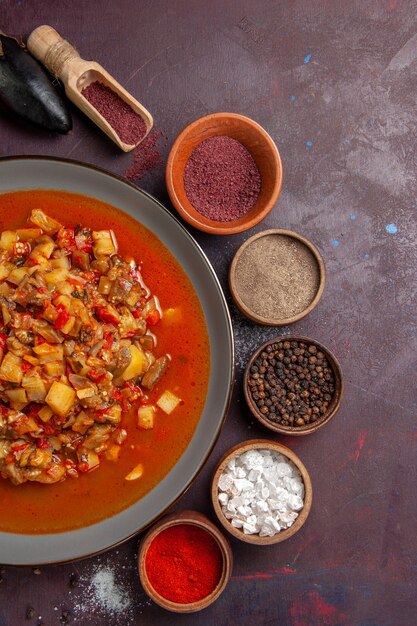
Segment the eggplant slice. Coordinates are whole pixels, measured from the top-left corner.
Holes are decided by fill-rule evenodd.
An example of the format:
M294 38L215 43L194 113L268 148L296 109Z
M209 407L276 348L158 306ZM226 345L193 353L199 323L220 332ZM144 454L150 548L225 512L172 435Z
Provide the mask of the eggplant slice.
M0 101L6 108L27 121L47 130L66 134L72 127L72 122L70 114L64 99L54 87L47 73L42 67L25 49L17 40L0 33Z

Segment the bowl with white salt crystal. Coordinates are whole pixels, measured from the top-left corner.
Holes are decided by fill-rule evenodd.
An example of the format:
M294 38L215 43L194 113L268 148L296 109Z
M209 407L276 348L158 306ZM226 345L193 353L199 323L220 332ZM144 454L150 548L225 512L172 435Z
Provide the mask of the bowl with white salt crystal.
M287 539L294 535L305 522L310 512L312 501L312 484L307 469L295 453L281 444L267 440L256 439L242 442L231 448L221 459L212 478L211 493L213 506L220 522L233 536L242 541L258 545L271 545Z

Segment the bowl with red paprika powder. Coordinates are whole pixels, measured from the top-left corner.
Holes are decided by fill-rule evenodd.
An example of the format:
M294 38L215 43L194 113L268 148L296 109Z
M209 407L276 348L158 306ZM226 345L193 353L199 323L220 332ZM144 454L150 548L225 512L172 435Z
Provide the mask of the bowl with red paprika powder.
M282 188L282 166L278 149L269 134L256 122L244 116L233 113L214 113L198 119L184 129L173 144L168 158L166 170L166 182L171 201L183 219L196 228L209 233L226 235L245 231L263 220L275 205Z
M228 583L232 572L233 558L229 542L213 523L202 513L187 510L166 516L150 529L141 542L138 557L138 564L140 579L144 590L155 603L168 610L180 613L190 613L204 609L218 599Z

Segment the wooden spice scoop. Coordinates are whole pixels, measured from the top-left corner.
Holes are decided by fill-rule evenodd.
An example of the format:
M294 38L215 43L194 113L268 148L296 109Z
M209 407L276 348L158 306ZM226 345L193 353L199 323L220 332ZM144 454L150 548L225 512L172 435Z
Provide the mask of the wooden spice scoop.
M52 74L63 82L67 96L78 107L115 143L125 152L131 151L145 138L152 128L153 124L153 119L150 113L105 70L102 66L95 62L83 60L77 51L69 42L62 38L56 30L46 24L35 29L30 35L27 42L27 47L31 54L47 67ZM123 142L110 124L80 92L92 83L98 81L111 89L137 113L144 121L146 125L146 134L135 144L127 144Z

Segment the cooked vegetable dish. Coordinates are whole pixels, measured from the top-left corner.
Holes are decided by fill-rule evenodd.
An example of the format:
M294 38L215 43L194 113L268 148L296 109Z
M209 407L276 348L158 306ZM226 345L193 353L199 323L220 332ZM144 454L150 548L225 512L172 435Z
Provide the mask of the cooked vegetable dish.
M134 406L137 413L137 426L145 430L153 428L154 417L160 410L169 415L181 402L180 398L166 389L153 405L146 394L161 380L170 362L170 355L157 353L154 330L162 315L158 299L144 284L140 268L134 260L119 256L115 233L111 230L95 230L81 226L70 229L37 208L30 213L30 226L19 229L2 231L0 242L0 474L15 484L31 481L54 483L96 469L102 460L117 461L128 433L123 427L123 418ZM136 480L143 475L143 466L140 462L125 476L125 480Z

